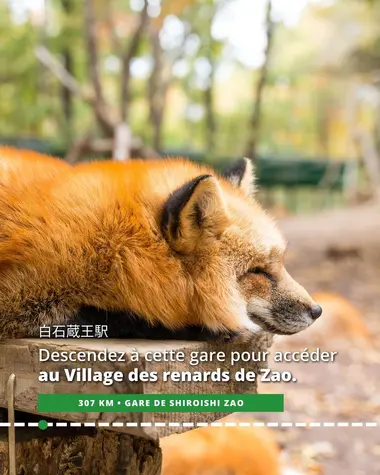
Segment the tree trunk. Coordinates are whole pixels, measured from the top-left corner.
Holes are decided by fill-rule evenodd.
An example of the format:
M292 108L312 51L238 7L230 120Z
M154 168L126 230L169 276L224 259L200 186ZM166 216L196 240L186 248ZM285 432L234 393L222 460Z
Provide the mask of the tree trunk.
M140 15L139 23L131 39L128 47L122 56L122 67L121 90L121 118L123 122L128 122L129 111L131 99L130 82L131 77L130 74L130 67L132 59L136 56L143 33L148 23L149 18L148 13L148 1L145 0L143 9Z
M101 79L100 74L97 39L97 28L93 2L93 0L85 0L85 35L88 59L88 63L89 73L94 92L94 98L93 105L95 114L98 122L106 135L112 137L114 132L114 125L110 116L110 112L104 99Z
M215 65L212 57L211 51L208 57L211 68L208 84L204 94L204 99L206 115L206 142L207 150L208 154L213 154L215 149L215 142L216 124L214 110L214 85Z
M268 69L271 52L272 51L273 39L274 24L271 19L272 1L268 0L266 10L266 32L267 42L264 61L259 73L258 81L255 87L255 101L251 118L249 124L249 137L246 149L246 156L250 157L255 163L261 122L261 109L263 94L267 79Z
M163 52L160 45L159 34L158 32L153 32L151 37L153 60L154 61L151 75L150 76L148 84L148 94L150 110L149 112L151 125L153 130L153 146L156 150L160 150L162 145L162 124L164 112L165 101L162 96L166 92L163 83Z
M153 131L153 146L156 151L162 150L162 133L166 108L166 101L169 88L173 80L173 69L175 62L183 57L183 48L190 32L185 33L182 43L178 48L177 51L171 52L171 55L165 54L161 47L159 37L159 31L152 29L150 37L152 46L153 66L151 74L148 83L149 114L149 118Z
M380 155L375 145L375 139L369 134L362 133L358 133L357 138L362 154L363 162L375 199L380 201Z
M370 186L373 197L380 202L380 150L379 146L380 140L380 133L376 131L378 126L380 131L380 113L375 119L375 128L373 133L362 130L358 124L357 114L360 104L357 93L355 90L351 95L351 102L349 110L349 120L352 138L354 146L359 154L365 170Z
M71 91L67 87L62 86L62 102L64 114L67 124L69 131L71 130L71 124L73 116L73 99ZM72 54L69 48L65 48L63 52L63 63L66 70L73 76L73 61Z
M72 135L73 105L73 95L71 90L62 84L61 87L62 107L66 123L67 138L69 142ZM73 70L73 56L71 48L66 44L63 49L62 53L63 59L63 66L72 77L75 77ZM62 0L62 7L64 12L67 18L73 11L73 5L72 0Z
M323 97L318 100L316 107L317 111L317 129L320 149L323 154L327 157L329 156L329 141L330 137L329 136L329 131L330 113L329 106L326 102L326 99Z
M105 430L65 428L49 429L48 434L38 429L24 429L17 433L16 452L16 475L22 475L154 475L160 475L162 460L161 450L156 442L134 436ZM0 434L0 475L10 475L8 452L8 440L5 434Z
M375 146L379 156L380 158L380 105L375 112L375 117L374 134Z

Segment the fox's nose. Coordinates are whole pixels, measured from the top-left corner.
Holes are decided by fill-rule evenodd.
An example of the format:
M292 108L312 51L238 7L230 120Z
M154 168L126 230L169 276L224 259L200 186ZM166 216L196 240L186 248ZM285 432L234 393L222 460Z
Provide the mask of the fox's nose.
M313 304L311 307L310 312L312 319L315 320L319 318L322 314L322 307L316 304Z

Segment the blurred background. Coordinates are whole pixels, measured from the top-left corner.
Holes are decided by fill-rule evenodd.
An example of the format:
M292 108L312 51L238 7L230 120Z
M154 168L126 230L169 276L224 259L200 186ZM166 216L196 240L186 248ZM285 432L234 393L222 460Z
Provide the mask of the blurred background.
M270 207L275 201L278 214L295 213L339 206L349 202L366 199L380 187L379 149L380 145L380 3L375 0L254 0L1 0L0 5L0 142L47 151L73 162L96 156L123 158L128 156L185 155L197 160L211 162L217 169L232 158L247 155L256 160L261 188L260 198Z
M294 277L310 290L325 309L323 317L297 340L276 338L274 348L339 348L339 357L333 365L300 364L291 366L299 383L280 386L261 385L260 392L285 392L286 413L262 418L267 422L376 422L378 428L285 428L272 429L290 464L305 474L348 475L374 475L380 472L380 386L379 381L380 293L380 0L0 0L0 143L61 156L71 164L94 157L118 160L180 155L221 168L237 157L249 156L257 169L258 199L277 217L289 243L288 266ZM185 473L272 475L267 466L260 471L245 471L226 456L231 448L231 437L248 450L245 455L254 454L257 440L219 433L221 439L209 438L224 471L206 470L211 458L200 458L205 470L190 472L190 465L180 462ZM166 453L177 454L176 444L187 447L193 461L192 444L178 440ZM236 421L253 420L253 415L242 414ZM167 468L165 474L180 474ZM209 455L210 445L202 448Z

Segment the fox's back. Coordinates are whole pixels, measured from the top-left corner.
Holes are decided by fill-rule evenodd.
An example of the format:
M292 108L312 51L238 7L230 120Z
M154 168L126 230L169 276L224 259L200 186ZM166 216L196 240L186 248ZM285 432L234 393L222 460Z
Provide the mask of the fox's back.
M2 238L0 248L0 262L19 262L23 255L25 256L34 238L35 231L40 231L43 236L42 227L43 223L49 218L49 212L44 205L48 202L48 196L45 192L52 184L55 178L65 172L71 170L71 166L62 160L34 151L17 149L10 147L0 147L0 224ZM31 243L27 247L26 242Z
M55 177L60 173L71 166L60 159L29 150L21 150L8 147L0 147L0 185L12 188L19 188L31 185L42 181L51 179Z

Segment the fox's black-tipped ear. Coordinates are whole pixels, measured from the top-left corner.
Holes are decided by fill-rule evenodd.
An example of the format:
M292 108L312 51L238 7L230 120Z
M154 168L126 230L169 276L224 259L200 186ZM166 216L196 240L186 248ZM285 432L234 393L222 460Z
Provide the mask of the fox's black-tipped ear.
M214 239L220 236L229 224L228 214L222 191L217 179L211 175L203 175L195 178L185 184L171 195L165 205L161 224L162 232L173 249L184 254L188 254L194 251L198 248L202 248L212 243Z
M255 191L255 179L254 168L253 164L251 160L247 158L243 158L238 160L229 167L223 172L222 176L232 183L236 188L242 189L246 196L252 195Z

